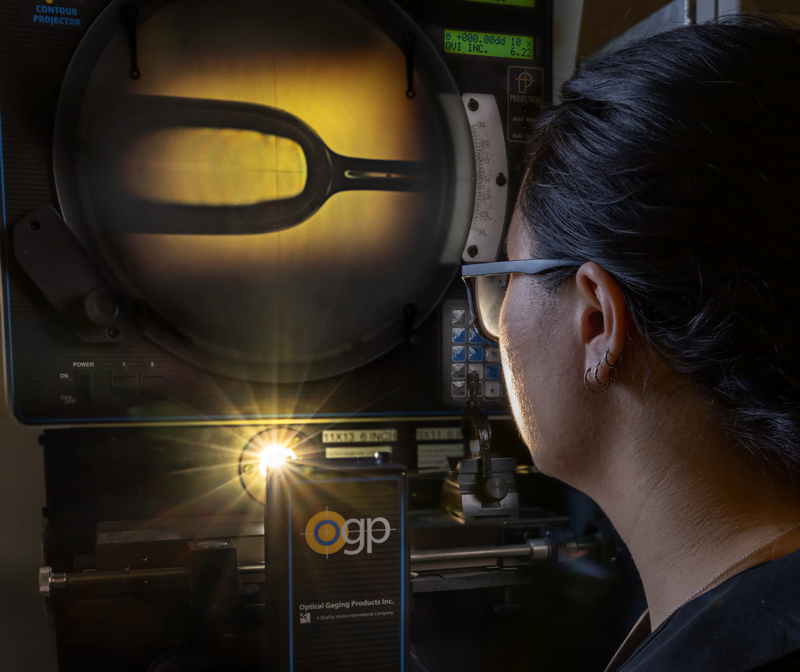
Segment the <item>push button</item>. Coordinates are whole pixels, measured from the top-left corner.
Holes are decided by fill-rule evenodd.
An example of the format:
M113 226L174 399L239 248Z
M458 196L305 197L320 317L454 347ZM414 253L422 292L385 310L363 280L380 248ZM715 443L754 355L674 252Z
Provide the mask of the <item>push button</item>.
M469 328L469 343L471 344L484 345L484 340L477 329L473 328Z
M91 373L78 373L76 379L76 396L78 402L90 402L92 399L92 378Z
M452 397L466 397L466 381L454 381L452 384Z
M469 364L468 369L469 373L473 373L473 372L477 373L479 379L483 380L484 374L484 366L481 364Z
M165 397L166 378L162 376L144 376L142 379L142 395L147 398L156 399Z
M452 362L465 362L467 357L466 346L452 346Z
M452 328L452 343L465 344L467 339L467 334L465 328Z
M501 372L499 364L486 364L486 380L499 380Z
M455 309L451 311L452 325L455 326L461 326L466 327L467 322L466 315L466 311L461 309Z
M462 379L466 379L466 364L452 364L452 379L457 380Z
M469 346L468 362L482 362L484 358L484 348L480 346Z
M114 376L112 386L112 394L119 399L135 399L138 395L138 381L136 376Z
M485 394L487 399L499 398L501 395L501 386L500 382L487 380L485 384Z
M500 353L498 348L494 347L487 347L485 352L486 362L496 363L500 362Z

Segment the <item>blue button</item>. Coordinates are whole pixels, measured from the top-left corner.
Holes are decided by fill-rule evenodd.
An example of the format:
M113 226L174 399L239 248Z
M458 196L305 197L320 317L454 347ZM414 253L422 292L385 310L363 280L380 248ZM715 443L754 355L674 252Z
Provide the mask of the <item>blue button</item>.
M487 380L499 380L501 373L500 369L500 365L496 364L487 364L485 368L485 376Z
M469 328L469 343L474 344L483 345L484 341L483 337L480 334L477 329L473 328Z
M468 361L473 362L482 362L484 357L484 348L479 346L470 346L469 349Z
M452 343L466 343L467 334L465 328L452 328Z
M461 362L466 361L466 347L462 346L452 346L452 361L457 362Z

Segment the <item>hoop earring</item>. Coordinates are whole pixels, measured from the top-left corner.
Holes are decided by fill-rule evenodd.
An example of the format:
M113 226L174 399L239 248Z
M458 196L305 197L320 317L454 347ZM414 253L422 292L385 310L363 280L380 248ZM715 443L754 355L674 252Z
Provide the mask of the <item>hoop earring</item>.
M583 377L583 381L585 386L590 392L599 394L605 392L613 385L616 380L617 372L619 365L611 365L608 361L609 350L607 350L604 355L602 360L598 361L592 374L594 379L593 384L599 387L599 390L589 386L587 379L588 374L592 371L591 367L586 370ZM610 368L609 378L605 383L601 383L598 378L598 374L600 367L604 363Z
M611 369L615 371L619 368L619 364L615 365L610 364L608 360L608 358L609 350L607 349L605 353L603 358L606 365Z

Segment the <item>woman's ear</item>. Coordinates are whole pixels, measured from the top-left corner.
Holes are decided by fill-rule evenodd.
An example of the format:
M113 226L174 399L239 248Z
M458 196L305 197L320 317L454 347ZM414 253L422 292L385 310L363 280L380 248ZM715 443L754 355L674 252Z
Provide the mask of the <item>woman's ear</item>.
M584 368L591 370L589 376L591 381L596 376L594 382L602 385L608 382L612 370L609 365L618 365L625 344L627 313L621 288L611 274L594 262L587 262L580 267L575 277L577 293L577 306L576 317L579 336L584 348L585 358Z

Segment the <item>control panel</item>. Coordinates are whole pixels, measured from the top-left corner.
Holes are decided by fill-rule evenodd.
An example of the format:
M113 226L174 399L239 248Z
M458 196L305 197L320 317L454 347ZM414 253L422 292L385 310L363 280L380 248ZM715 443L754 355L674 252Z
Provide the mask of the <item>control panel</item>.
M466 384L467 373L477 372L480 382L477 395L485 408L496 409L507 408L506 388L504 384L499 344L483 338L474 324L474 317L466 300L446 300L442 307L442 361L443 401L445 405L463 407L466 403L468 394Z

